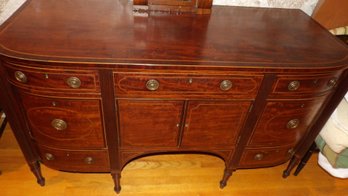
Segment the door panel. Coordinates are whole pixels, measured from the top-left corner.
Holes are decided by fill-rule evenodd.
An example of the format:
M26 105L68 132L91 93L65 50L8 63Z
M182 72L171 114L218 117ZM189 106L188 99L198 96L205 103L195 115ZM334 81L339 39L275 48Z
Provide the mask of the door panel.
M204 101L191 101L188 106L187 116L183 135L182 146L185 147L222 147L226 148L228 146L233 147L236 143L238 134L243 125L250 106L251 102L240 102Z
M136 100L118 100L121 141L121 147L125 148L140 147L172 147L177 145L179 127L183 105L183 101L166 101L156 100L152 101Z

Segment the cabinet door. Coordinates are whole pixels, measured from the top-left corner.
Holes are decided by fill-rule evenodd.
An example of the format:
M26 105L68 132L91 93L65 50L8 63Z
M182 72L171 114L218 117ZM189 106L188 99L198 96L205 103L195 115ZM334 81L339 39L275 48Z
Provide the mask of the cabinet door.
M164 101L156 100L152 101L138 100L118 100L119 113L121 146L122 148L151 147L173 147L177 146L179 127L183 105L183 101Z
M188 106L187 114L183 136L182 145L184 147L233 147L236 143L238 134L244 124L251 102L241 102L235 101L231 102L221 101L191 101Z

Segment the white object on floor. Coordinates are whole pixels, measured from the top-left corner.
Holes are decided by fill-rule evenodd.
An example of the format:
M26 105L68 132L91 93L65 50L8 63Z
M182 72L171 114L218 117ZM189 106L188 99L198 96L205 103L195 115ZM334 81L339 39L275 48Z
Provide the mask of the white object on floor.
M348 101L344 99L343 99L339 105L336 109L332 116L334 123L339 129L348 135Z
M348 117L347 119L348 113L348 102L344 99L343 99L338 106L328 121L323 128L320 133L320 135L326 143L335 153L339 153L343 150L347 148L348 148Z
M324 155L320 152L318 158L318 164L326 171L331 175L338 178L348 178L348 168L333 168L332 166Z

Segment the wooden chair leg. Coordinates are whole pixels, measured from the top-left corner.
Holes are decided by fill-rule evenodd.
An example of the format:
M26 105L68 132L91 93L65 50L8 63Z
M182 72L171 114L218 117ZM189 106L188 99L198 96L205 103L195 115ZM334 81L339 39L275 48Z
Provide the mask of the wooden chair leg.
M314 151L315 151L317 147L315 143L314 141L312 145L305 155L301 160L294 173L295 176L297 176L304 167L312 155Z
M2 122L0 128L0 138L1 138L5 128L7 124L7 118L5 117Z
M3 119L3 120L0 126L0 138L1 138L4 131L7 123L7 120L6 115ZM0 110L1 111L0 114L1 115L0 118L2 118L3 113L1 109ZM2 174L1 170L0 172L0 176Z

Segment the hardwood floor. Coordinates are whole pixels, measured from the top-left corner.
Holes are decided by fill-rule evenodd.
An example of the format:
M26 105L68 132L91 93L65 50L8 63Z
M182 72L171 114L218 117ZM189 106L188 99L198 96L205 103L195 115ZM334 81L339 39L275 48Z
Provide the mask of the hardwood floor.
M123 171L121 181L122 187L121 196L132 195L150 196L157 195L263 195L280 195L284 196L289 195L348 195L348 180L339 179L332 177L323 171L316 163L317 155L313 156L307 165L297 177L291 176L286 179L281 178L282 172L286 166L286 164L275 167L261 169L239 170L230 178L228 186L221 190L218 183L221 177L224 166L223 162L217 158L203 155L163 155L161 156L151 156L136 160L127 165ZM9 127L7 127L0 142L0 169L2 173L0 177L0 195L5 196L24 196L39 195L60 196L64 195L93 196L98 195L103 196L114 195L112 177L108 174L87 174L71 173L56 171L42 165L42 172L46 179L46 187L40 187L27 166Z

